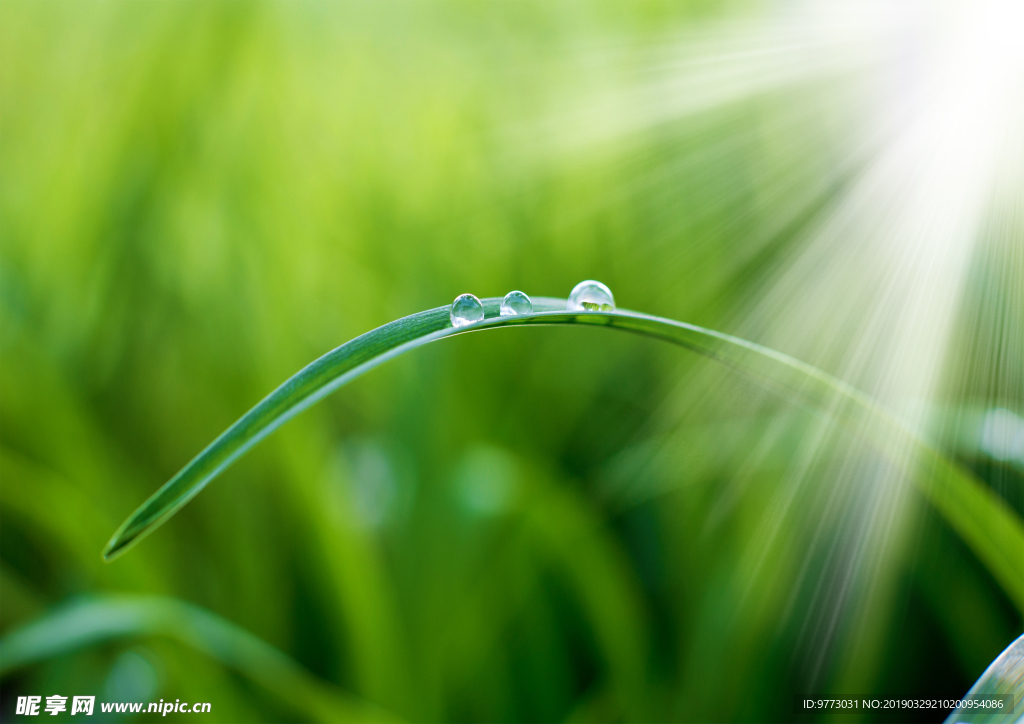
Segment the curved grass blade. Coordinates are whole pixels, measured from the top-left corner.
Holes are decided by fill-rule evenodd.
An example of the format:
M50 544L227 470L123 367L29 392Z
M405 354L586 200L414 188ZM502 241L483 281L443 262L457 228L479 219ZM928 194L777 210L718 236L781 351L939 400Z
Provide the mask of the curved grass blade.
M206 610L179 600L164 597L119 595L85 598L58 608L5 636L0 642L0 677L25 666L112 639L142 635L167 636L204 653L255 681L296 709L319 721L397 721L394 715L319 680L282 652L245 630Z
M575 313L566 311L564 299L535 298L533 314L499 317L500 298L484 299L485 320L459 329L450 326L448 305L402 318L351 340L308 365L266 397L229 428L144 503L117 530L104 551L105 559L113 559L169 518L237 458L292 417L364 372L411 349L452 335L510 326L586 324L633 332L675 343L744 373L787 396L835 417L903 465L914 465L914 476L924 494L986 565L1020 610L1024 612L1024 529L1018 516L993 492L950 461L866 394L814 367L776 351L735 337L685 323L626 310Z
M946 724L1021 724L1024 720L1024 634L1017 639L995 659L963 698L964 704L953 711L946 720ZM992 701L998 701L1001 705L991 706Z

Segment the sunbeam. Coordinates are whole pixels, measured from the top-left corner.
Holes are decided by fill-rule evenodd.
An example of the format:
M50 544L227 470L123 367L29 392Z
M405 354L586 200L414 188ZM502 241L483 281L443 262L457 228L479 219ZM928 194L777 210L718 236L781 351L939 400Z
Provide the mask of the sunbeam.
M572 135L563 147L601 143L786 88L803 93L823 93L851 119L839 149L832 151L837 169L850 178L814 215L813 220L760 274L732 310L732 330L830 370L874 396L919 430L936 428L930 412L945 392L942 379L958 352L954 334L964 306L970 272L999 199L1010 185L1020 208L1020 128L1024 128L1024 45L1019 42L1022 5L995 0L980 6L951 3L823 3L787 5L783 14L764 18L756 28L724 26L683 42L687 50L637 76L662 78L594 106L602 122ZM807 515L818 519L793 579L784 618L799 613L802 644L807 653L801 668L813 687L828 680L838 689L863 689L879 650L879 620L892 615L897 576L913 545L914 514L905 482L916 466L909 452L891 454L888 463L854 438L838 448L834 424L821 419L806 427L750 545L741 591L751 591L758 572L779 558L779 534ZM633 458L618 458L608 474L630 500L673 489L667 479L692 478L694 454L685 426ZM708 524L714 525L763 479L767 448L777 444L773 427L754 423L763 440L740 454L746 462L730 467ZM681 382L653 429L673 429L700 416L704 399L720 397L728 384L715 369ZM984 312L1017 305L1012 317L1020 321L1021 228L1018 222L998 251L1003 280ZM1020 324L1006 324L970 351L973 358L1022 360ZM981 447L1004 454L1017 442L1014 412L990 412L978 433ZM778 403L762 393L752 395L737 408L754 417L771 413ZM1019 381L993 380L988 399L1020 401ZM756 254L757 237L735 243L736 257ZM555 127L583 129L582 121L557 118ZM776 217L785 205L771 202ZM734 40L744 53L730 52Z

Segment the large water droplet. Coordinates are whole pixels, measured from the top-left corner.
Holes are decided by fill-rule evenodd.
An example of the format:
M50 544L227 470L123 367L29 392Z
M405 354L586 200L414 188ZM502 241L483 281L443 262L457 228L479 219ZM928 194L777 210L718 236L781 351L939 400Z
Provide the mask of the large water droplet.
M500 307L500 316L509 316L524 315L532 313L533 307L531 299L523 292L514 290L505 295Z
M484 311L482 303L476 296L467 293L458 296L451 305L450 316L450 320L452 325L457 328L484 320Z
M615 303L612 293L608 287L599 281L587 280L575 285L568 299L567 306L568 311L614 311Z

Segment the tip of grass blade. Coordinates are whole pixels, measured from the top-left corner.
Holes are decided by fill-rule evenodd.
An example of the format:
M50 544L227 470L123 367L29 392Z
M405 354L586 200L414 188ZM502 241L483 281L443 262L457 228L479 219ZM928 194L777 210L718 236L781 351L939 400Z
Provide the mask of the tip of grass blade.
M107 563L111 562L128 550L134 540L129 539L127 540L121 538L116 534L107 544L102 551L102 559Z
M152 526L139 528L135 523L139 511L135 511L114 534L102 551L102 559L107 563L111 562L122 555L141 540L149 531L157 526Z
M102 551L103 560L109 562L121 555L173 515L224 469L286 420L334 389L380 363L419 344L466 331L453 328L449 320L450 304L396 320L347 342L296 373L235 423L132 513L115 533ZM481 299L490 325L508 323L508 319L499 317L500 298ZM551 298L537 298L535 311L564 311L566 300Z
M204 487L207 481L200 480L197 484L187 484L183 486L181 472L169 481L137 508L131 514L114 533L102 552L103 561L109 562L122 555L171 517Z

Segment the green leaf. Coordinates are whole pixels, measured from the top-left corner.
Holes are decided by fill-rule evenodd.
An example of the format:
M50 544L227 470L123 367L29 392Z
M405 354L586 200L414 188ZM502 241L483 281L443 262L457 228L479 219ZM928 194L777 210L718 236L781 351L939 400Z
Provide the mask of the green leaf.
M319 680L282 652L241 628L204 609L172 598L140 595L118 595L81 599L56 609L5 636L0 642L0 677L25 666L108 640L143 635L167 636L204 653L250 678L296 709L319 721L398 721L396 716Z
M684 323L625 310L567 313L564 299L535 298L532 315L499 317L500 298L484 299L485 320L457 330L450 325L448 305L399 319L349 341L300 370L237 421L135 511L115 533L104 551L104 558L112 560L164 522L228 466L283 423L343 385L376 366L414 348L452 335L510 326L584 324L628 331L678 344L755 378L763 385L815 409L826 412L872 442L898 464L909 467L922 492L979 557L1023 612L1024 608L1024 527L1016 514L998 496L931 446L921 437L866 394L816 368L771 349L725 334Z

